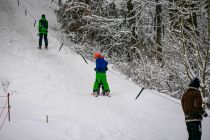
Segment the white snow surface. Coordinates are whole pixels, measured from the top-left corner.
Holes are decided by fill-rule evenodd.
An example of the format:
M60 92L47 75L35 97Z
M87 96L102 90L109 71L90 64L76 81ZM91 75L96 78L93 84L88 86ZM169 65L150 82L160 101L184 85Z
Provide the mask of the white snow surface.
M60 42L56 37L56 33L55 29L57 25L55 16L51 7L51 0L20 0L20 6L18 6L16 0L0 0L0 76L6 78L10 79L10 92L14 91L11 97L11 122L6 121L3 127L0 131L0 140L183 140L188 138L182 109L180 105L169 101L156 95L161 93L150 90L145 90L137 100L134 100L141 88L130 81L125 79L114 71L110 69L107 73L108 81L110 85L112 97L98 97L96 98L91 95L95 74L94 70L95 64L89 61L87 65L80 56L70 51L65 45L60 52L58 50L60 46ZM48 36L49 42L49 49L37 50L38 45L37 28L33 27L34 20L28 15L26 17L24 13L24 7L38 20L43 12L49 21L49 32ZM210 125L210 117L203 120L203 140L210 140L210 135L209 131ZM1 86L0 96L5 95ZM165 95L160 94L179 103L180 102ZM0 106L4 101L0 97ZM47 114L50 122L46 123Z

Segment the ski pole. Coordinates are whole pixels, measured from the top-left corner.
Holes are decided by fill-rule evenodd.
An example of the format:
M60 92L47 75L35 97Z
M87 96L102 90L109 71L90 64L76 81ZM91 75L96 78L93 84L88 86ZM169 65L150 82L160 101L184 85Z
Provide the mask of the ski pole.
M63 42L60 47L59 52L61 50L64 44Z
M138 98L145 88L143 87L135 99L136 100Z
M87 65L88 63L85 58L82 54L80 54L85 62Z
M36 19L34 22L34 28L36 25Z

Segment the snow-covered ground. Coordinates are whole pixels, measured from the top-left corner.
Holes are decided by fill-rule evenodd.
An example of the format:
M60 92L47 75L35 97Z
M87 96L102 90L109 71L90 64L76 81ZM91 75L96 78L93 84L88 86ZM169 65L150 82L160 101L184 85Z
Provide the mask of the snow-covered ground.
M181 106L158 96L156 91L145 90L137 100L134 100L141 88L137 86L130 81L124 79L111 70L107 73L111 91L112 97L94 97L90 95L95 76L94 67L94 63L89 62L87 65L80 56L72 53L65 45L59 53L60 42L56 37L56 19L51 8L51 0L20 0L20 6L18 6L16 0L0 0L0 73L1 79L9 79L10 83L10 90L14 91L11 100L11 122L6 122L2 130L0 130L0 140L182 140L187 139L187 133ZM49 50L37 50L38 45L37 28L33 27L34 21L29 15L25 16L23 5L37 20L41 15L45 13L50 25L48 38L49 40ZM203 120L203 140L210 140L210 135L209 131L210 125L210 118ZM49 118L49 123L45 123L47 114ZM4 94L1 86L0 95ZM0 105L4 100L0 99Z

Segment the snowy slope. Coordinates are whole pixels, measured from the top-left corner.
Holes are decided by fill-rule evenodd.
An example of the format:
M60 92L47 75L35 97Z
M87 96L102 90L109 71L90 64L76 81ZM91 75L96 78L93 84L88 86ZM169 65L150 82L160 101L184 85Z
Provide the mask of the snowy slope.
M187 134L181 106L160 97L156 91L145 90L138 100L133 100L136 96L141 88L117 75L112 70L107 73L112 95L112 98L104 97L100 97L96 98L90 95L95 76L94 69L94 64L90 62L86 64L81 57L71 52L65 46L60 53L58 51L60 44L55 35L56 20L51 8L51 0L20 0L20 4L24 5L36 19L40 18L41 14L45 13L50 25L49 33L48 37L49 41L49 50L37 50L38 43L37 28L32 27L34 22L30 16L25 16L23 7L17 5L17 0L0 0L0 7L0 77L7 77L11 80L10 89L15 91L11 98L11 122L6 122L2 130L0 130L0 140L180 140L187 139ZM208 118L203 121L203 140L209 140L210 136L209 132L210 124L210 119ZM46 123L46 116L49 115L49 123ZM0 95L4 94L1 91Z

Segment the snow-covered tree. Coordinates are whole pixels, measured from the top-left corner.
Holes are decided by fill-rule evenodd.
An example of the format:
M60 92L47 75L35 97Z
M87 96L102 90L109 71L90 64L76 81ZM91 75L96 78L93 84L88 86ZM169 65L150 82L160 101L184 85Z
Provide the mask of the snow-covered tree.
M96 1L92 0L70 0L66 2L56 11L58 20L61 25L63 32L67 34L66 36L78 44L75 49L81 53L87 58L92 59L93 52L98 51L102 52L117 69L139 84L168 93L173 93L172 96L179 98L187 86L190 80L194 77L200 77L202 85L201 88L204 97L209 97L208 93L210 88L209 77L210 68L209 57L209 51L210 47L209 42L210 27L208 18L209 14L209 3L206 3L206 0L135 0L122 0L118 1L112 0L100 0Z

